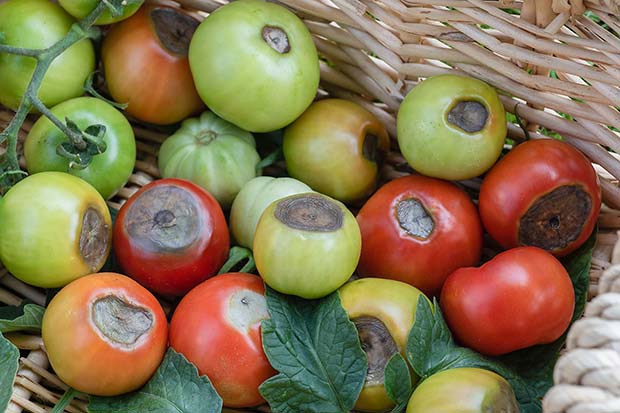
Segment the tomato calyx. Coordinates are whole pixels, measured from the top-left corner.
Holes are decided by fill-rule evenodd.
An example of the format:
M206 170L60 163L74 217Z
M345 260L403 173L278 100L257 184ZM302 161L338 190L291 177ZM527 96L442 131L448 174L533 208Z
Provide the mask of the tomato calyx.
M484 104L474 100L463 100L457 102L449 112L448 115L448 122L453 125L469 133L475 133L484 129L489 117L489 113Z
M216 131L212 129L207 129L200 131L200 132L196 137L196 141L200 144L205 146L209 144L220 136L217 131Z
M79 246L79 250L82 257L89 267L96 271L102 266L107 257L110 245L109 227L106 223L104 218L98 210L90 206L85 212L82 218L82 225L80 233Z
M413 198L407 198L398 202L396 206L396 217L400 227L409 235L416 238L424 239L428 239L432 233L435 227L435 223L431 215L426 209L420 200Z
M580 185L563 185L540 197L532 204L520 220L518 236L520 245L536 246L551 251L564 249L581 235L584 226L592 209L592 199Z
M265 319L269 318L265 296L249 289L242 289L231 295L228 308L227 319L234 328L244 334L247 334L251 328Z
M301 194L303 195L293 196L279 201L275 209L274 216L281 222L290 228L313 232L329 232L336 231L343 227L344 214L340 208L333 202L323 196L312 194Z
M91 317L97 331L103 339L114 345L127 349L131 349L135 347L141 337L148 333L153 328L154 320L154 316L148 309L130 303L118 296L111 294L95 300L91 305Z
M398 350L396 342L383 322L378 318L371 316L362 316L351 319L357 328L362 348L366 354L368 361L368 368L365 382L369 385L382 385L384 381L385 368L389 360Z
M290 46L289 39L286 33L282 28L274 26L267 26L269 25L263 27L262 32L262 37L265 42L275 51L280 54L287 54L290 50Z
M183 57L188 55L190 41L199 24L197 20L190 16L179 12L172 8L154 8L150 13L150 18L153 24L154 31L163 47L173 54Z

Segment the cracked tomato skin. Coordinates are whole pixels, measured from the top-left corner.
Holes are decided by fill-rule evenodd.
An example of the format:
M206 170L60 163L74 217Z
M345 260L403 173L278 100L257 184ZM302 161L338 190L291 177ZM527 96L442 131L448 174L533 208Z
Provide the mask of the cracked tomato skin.
M216 276L202 283L190 291L181 301L175 311L170 324L170 345L197 366L201 375L207 375L227 407L250 407L259 405L265 402L258 390L259 385L268 378L276 374L264 353L260 329L262 320L268 318L266 303L264 296L265 288L260 276L244 273L228 273Z
M362 276L386 278L406 282L421 290L428 296L438 295L445 279L451 272L460 267L474 265L479 262L482 250L482 227L476 207L465 192L450 182L421 175L411 175L396 179L382 186L364 205L358 213L357 218L362 235L362 250L357 272ZM428 237L421 237L410 234L399 222L398 208L401 202L414 199L420 202L434 223L434 228Z
M500 355L539 344L551 343L561 336L567 329L572 318L575 304L574 288L566 270L556 257L544 250L536 247L518 247L500 253L480 267L461 268L450 274L441 292L440 304L447 323L457 340L464 345L486 355L493 356Z

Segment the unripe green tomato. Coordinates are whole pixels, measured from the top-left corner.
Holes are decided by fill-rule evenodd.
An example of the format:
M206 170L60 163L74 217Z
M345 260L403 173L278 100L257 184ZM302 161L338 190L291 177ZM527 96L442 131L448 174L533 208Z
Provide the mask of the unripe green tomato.
M362 346L366 353L369 364L366 381L355 405L355 411L374 412L382 412L394 407L394 402L388 397L384 384L384 371L387 363L394 353L400 353L405 356L408 335L414 323L418 300L422 297L427 298L420 290L406 283L389 279L371 278L362 278L347 283L338 290L342 305L349 317L356 325ZM419 379L413 372L415 382Z
M188 180L204 188L217 199L224 210L229 209L234 199L245 183L257 175L256 165L260 162L260 157L256 149L253 135L220 118L210 111L206 111L198 118L187 118L178 130L164 141L159 150L158 161L160 171L163 178L175 178Z
M400 106L397 118L397 134L400 150L411 167L424 175L449 180L463 180L479 176L489 169L499 158L506 136L507 128L504 108L494 88L479 80L469 77L454 75L441 75L424 80L409 92Z
M478 368L457 368L442 371L431 376L422 382L415 390L408 403L406 413L428 413L432 412L451 413L520 413L513 389L504 378L493 372Z
M312 102L316 94L320 77L318 54L309 31L299 17L281 5L260 0L237 0L218 8L201 23L191 40L189 51L190 67L199 95L209 108L223 118L246 130L253 132L266 132L280 129L295 120Z
M294 295L308 299L321 298L335 291L347 281L353 273L357 265L361 249L361 234L355 217L342 203L319 193L307 193L292 195L272 202L262 215L257 226L253 244L254 257L258 271L267 285L284 294Z
M105 25L117 22L128 18L136 12L144 2L144 0L126 0L121 14L117 16L113 16L109 8L105 9L95 22L96 25ZM89 13L93 11L101 0L58 0L58 3L70 14L77 19L84 19Z
M251 249L253 244L254 236L259 219L266 208L274 201L290 195L301 193L313 192L311 188L302 182L292 178L286 177L277 178L266 176L260 176L252 179L245 184L234 200L231 209L229 221L231 233L238 244Z
M75 20L58 5L48 0L11 0L0 3L0 31L4 45L33 49L44 49L50 47L63 38L69 31ZM75 44L54 59L44 76L38 96L43 103L49 107L74 97L81 96L84 92L83 86L89 74L95 70L95 55L92 43L88 38ZM4 53L0 53L0 104L16 110L32 77L36 64L35 58Z

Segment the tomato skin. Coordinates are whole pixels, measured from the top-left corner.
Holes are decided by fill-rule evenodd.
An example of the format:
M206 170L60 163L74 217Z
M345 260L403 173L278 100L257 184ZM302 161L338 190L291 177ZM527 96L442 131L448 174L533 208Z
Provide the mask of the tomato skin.
M118 262L125 273L149 289L164 295L181 296L201 282L216 274L228 257L229 243L229 234L225 218L221 208L215 199L204 189L186 180L168 178L154 181L144 186L127 200L120 209L114 224L113 235L113 246ZM157 224L157 213L162 211L172 211L176 216L171 223ZM179 194L189 201L181 205L189 209L175 209L175 197ZM176 227L178 231L169 245L167 231ZM148 197L156 199L153 205L141 204ZM141 228L148 228L145 237L138 237ZM182 220L190 218L188 226L183 226ZM144 240L151 237L155 239L153 243ZM180 245L175 243L180 238ZM136 223L136 219L144 220Z
M70 173L83 179L93 185L105 199L109 199L121 189L127 182L134 168L136 159L136 146L134 133L131 125L124 115L108 103L93 97L79 97L62 102L51 109L52 113L59 119L69 118L83 129L95 124L100 124L106 127L104 138L106 149L102 154L95 155L89 166L83 169L74 169L69 167L70 161L56 153L57 146L68 139L47 117L41 116L34 124L28 134L24 144L24 155L28 172L32 174L51 170Z
M170 326L170 345L196 365L201 374L207 374L227 407L250 407L265 403L257 388L261 383L277 373L269 363L263 350L260 329L262 320L268 317L264 295L264 285L259 276L243 273L228 273L216 276L200 284L185 295L174 312ZM246 330L242 331L230 321L232 305L240 298L237 294L246 295L252 291L251 305L255 305L258 310L244 315L250 317L250 324L246 326L247 319L240 319Z
M532 205L541 197L562 186L575 185L588 195L591 201L591 208L578 236L564 247L546 248L556 256L564 256L575 250L588 239L596 223L601 205L601 191L597 175L589 160L576 149L566 143L552 139L527 141L515 147L488 172L482 182L479 199L480 215L485 228L494 239L504 248L509 248L524 245L519 237L520 220ZM533 245L543 248L543 245Z
M77 19L83 19L92 11L96 8L98 0L58 0L59 3L66 11ZM105 25L117 22L125 19L136 13L136 12L144 2L144 0L128 0L120 16L113 16L109 10L105 10L96 21L95 24L100 25Z
M567 272L560 262L551 254L537 247L518 247L502 252L478 268L461 268L453 272L446 281L441 293L440 304L449 327L457 339L465 345L483 354L494 356L504 354L538 344L550 343L560 337L568 327L573 315L575 301L573 285Z
M80 277L100 270L108 257L112 240L112 222L109 210L104 200L98 192L84 180L63 172L42 172L25 178L12 187L0 200L0 259L4 265L14 276L27 283L38 287L51 288L61 287ZM85 230L87 245L91 243L96 248L90 258L86 257L81 247L81 237L86 215L94 211L100 218L99 233Z
M0 4L0 33L4 33L3 43L12 46L36 49L43 49L51 46L65 36L76 21L58 5L48 0L11 0ZM87 39L72 46L55 59L46 73L37 95L47 107L53 106L65 100L82 95L84 83L88 76L95 68L95 55L92 42ZM0 53L0 104L13 109L17 108L32 77L36 63L35 58Z
M375 190L382 157L389 151L390 142L387 131L383 125L373 114L354 102L341 99L324 99L314 103L286 129L283 142L283 151L290 176L307 184L315 190L346 203L358 201L370 195ZM375 153L366 154L365 139L368 134L376 137Z
M396 179L384 185L372 195L359 211L357 218L362 235L362 250L357 272L362 276L387 278L406 282L420 289L428 296L438 295L446 277L457 268L478 264L482 250L482 226L475 206L466 193L450 182L419 175L411 175ZM399 223L397 209L400 202L410 199L418 199L433 219L435 227L426 239L410 235Z
M111 95L117 102L127 103L127 113L142 121L158 124L170 124L178 122L191 115L198 113L204 108L204 104L196 91L186 52L172 51L165 47L157 34L156 25L152 17L153 13L174 13L188 19L195 20L177 8L149 3L128 19L112 26L104 39L101 52L105 78Z
M90 394L104 396L114 396L134 390L145 384L155 371L161 362L167 347L168 325L163 309L153 295L137 283L124 275L115 273L96 273L81 278L65 286L51 301L44 314L42 325L42 336L51 365L62 381L80 391ZM93 303L99 299L109 295L113 295L134 306L140 307L152 315L152 324L149 330L144 332L130 348L110 340L98 329L93 318Z

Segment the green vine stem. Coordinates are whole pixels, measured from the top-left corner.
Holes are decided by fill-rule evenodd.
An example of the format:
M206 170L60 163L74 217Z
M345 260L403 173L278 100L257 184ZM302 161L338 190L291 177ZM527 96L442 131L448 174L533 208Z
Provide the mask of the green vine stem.
M1 193L6 193L4 192L27 174L19 168L17 149L18 133L31 110L35 108L43 115L50 119L68 138L70 142L76 149L85 151L89 145L95 145L97 154L106 150L102 135L86 137L79 129L75 130L55 117L38 97L38 92L41 86L43 79L53 60L73 45L85 39L97 39L101 34L99 28L93 25L99 16L108 8L115 14L120 13L127 2L126 0L100 1L96 8L89 13L85 18L75 23L63 38L48 48L42 49L29 49L0 44L0 53L6 53L35 58L37 62L33 74L15 114L6 128L0 135L0 144L7 142L6 150L0 162L0 185ZM76 165L81 168L85 165Z

